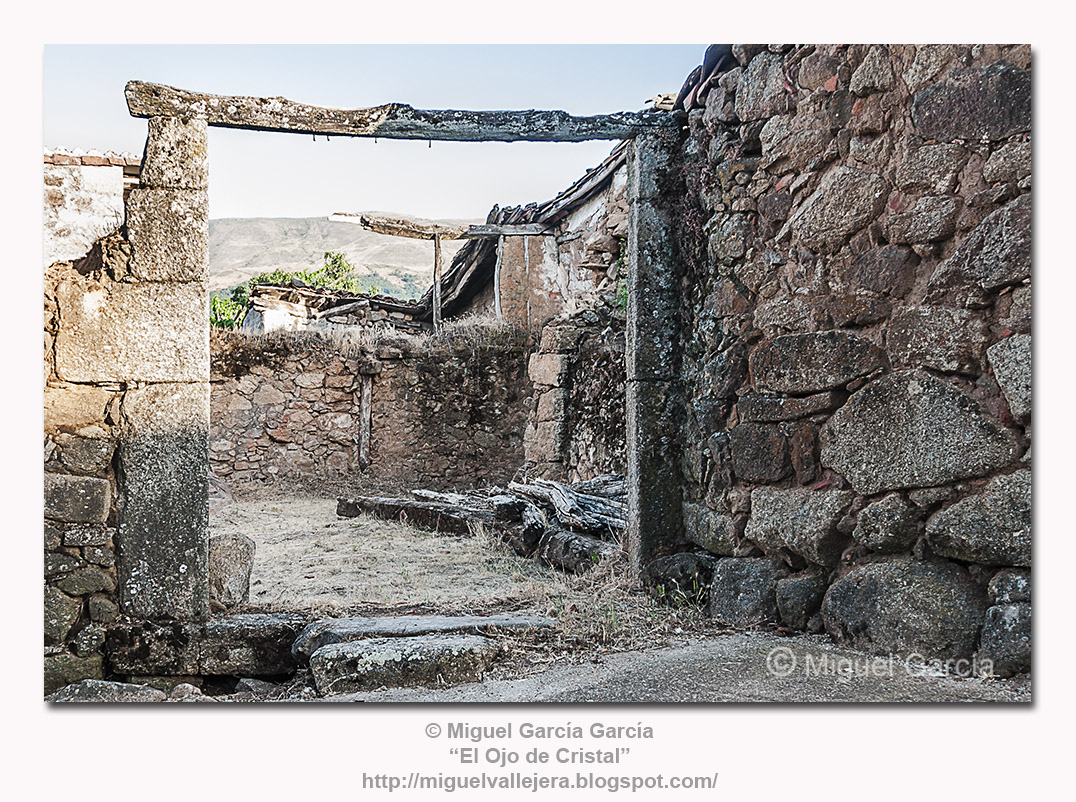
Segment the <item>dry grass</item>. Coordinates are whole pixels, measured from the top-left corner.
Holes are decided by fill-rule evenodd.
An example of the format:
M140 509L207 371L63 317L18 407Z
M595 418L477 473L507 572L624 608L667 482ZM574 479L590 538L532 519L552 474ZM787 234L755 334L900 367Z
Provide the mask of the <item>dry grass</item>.
M664 646L691 633L714 632L716 628L696 605L661 605L634 584L623 561L606 561L581 576L568 575L517 555L495 535L477 526L470 537L449 536L366 516L352 519L337 518L333 499L274 496L243 499L213 515L211 533L241 532L255 539L257 546L248 611L295 612L329 616L384 614L479 614L520 611L549 616L557 621L555 629L528 634L502 636L506 657L494 672L500 676L517 676L542 670L555 663L592 661L607 653Z
M390 325L381 326L360 326L336 327L332 329L308 332L308 334L324 338L331 342L343 357L360 357L374 353L380 348L390 347L397 348L406 353L420 350L428 335L415 334L398 330Z
M585 574L573 575L547 569L546 579L538 588L535 606L558 621L557 633L545 647L553 660L576 662L612 652L661 647L689 632L711 632L718 629L704 614L702 608L694 604L669 605L658 602L633 579L624 561L609 560L597 565Z
M374 326L355 326L307 329L294 331L274 331L262 334L250 334L240 330L219 334L219 330L214 330L215 335L242 343L247 349L288 350L324 344L343 356L351 358L369 356L385 348L397 348L405 354L421 355L449 350L472 350L484 347L522 347L527 344L528 334L522 329L488 315L465 314L445 321L440 333L415 333L398 329L388 323Z
M397 330L390 325L365 327L357 326L310 333L326 337L333 342L342 354L352 357L376 352L380 348L388 347L397 348L405 353L420 354L444 350L473 349L492 346L524 346L528 335L520 328L486 315L467 314L444 321L441 331L436 334L429 333L419 334Z
M332 498L264 497L239 501L213 515L210 533L240 532L254 539L257 545L248 610L272 612L298 612L334 616L384 611L403 612L475 613L526 608L541 580L527 568L538 566L492 550L484 537L451 537L369 517L337 518Z

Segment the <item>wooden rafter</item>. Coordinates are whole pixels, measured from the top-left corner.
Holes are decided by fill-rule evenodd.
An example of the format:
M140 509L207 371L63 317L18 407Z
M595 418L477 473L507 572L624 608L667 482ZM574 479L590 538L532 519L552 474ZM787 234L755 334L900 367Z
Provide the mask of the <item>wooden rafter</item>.
M491 224L471 225L461 238L467 239L491 236L536 236L550 233L548 227L541 223L533 224L499 225Z
M329 221L353 223L373 232L387 235L426 240L432 240L436 237L446 240L461 239L466 233L469 226L444 224L422 219L391 215L379 215L338 212L329 217Z

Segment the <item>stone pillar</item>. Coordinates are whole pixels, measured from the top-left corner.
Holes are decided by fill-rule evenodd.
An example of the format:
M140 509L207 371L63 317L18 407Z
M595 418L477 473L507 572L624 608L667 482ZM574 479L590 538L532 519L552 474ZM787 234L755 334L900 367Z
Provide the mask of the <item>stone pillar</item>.
M152 117L141 174L141 186L130 193L127 204L127 230L132 252L126 277L111 288L111 294L139 299L124 306L114 345L123 358L116 366L117 380L129 383L123 402L118 468L119 494L118 560L120 601L125 614L142 619L200 620L208 616L208 429L209 425L207 132L205 122Z
M664 544L679 541L683 531L678 417L683 403L680 376L680 285L669 198L662 198L663 188L671 185L678 143L676 132L658 132L638 136L630 146L628 161L629 230L628 242L628 310L626 340L626 390L628 513L627 549L635 571L657 556Z

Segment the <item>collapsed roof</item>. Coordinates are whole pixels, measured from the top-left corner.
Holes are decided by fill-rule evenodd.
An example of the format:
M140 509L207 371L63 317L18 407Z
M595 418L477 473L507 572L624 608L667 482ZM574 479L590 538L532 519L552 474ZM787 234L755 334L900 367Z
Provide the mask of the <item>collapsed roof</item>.
M511 225L534 224L551 229L573 211L606 188L619 168L625 163L629 140L619 143L601 163L548 202L501 208L495 205L487 217L486 225ZM492 282L496 264L497 236L482 236L468 241L459 251L442 277L442 315L449 317L462 313L479 294ZM352 307L367 298L338 291L292 286L259 285L251 290L251 307L263 311L261 307L291 310L291 314L310 320L337 316L337 308ZM418 301L404 301L387 296L371 297L372 306L383 310L393 318L402 318L420 324L432 324L433 287Z
M501 208L495 205L487 217L487 225L541 224L551 229L575 209L606 188L619 168L626 162L629 140L619 142L606 159L554 198L541 204ZM496 237L484 237L468 241L456 255L442 279L442 309L445 316L450 317L465 310L471 302L493 279L496 262ZM416 319L426 321L432 319L432 287L419 301Z

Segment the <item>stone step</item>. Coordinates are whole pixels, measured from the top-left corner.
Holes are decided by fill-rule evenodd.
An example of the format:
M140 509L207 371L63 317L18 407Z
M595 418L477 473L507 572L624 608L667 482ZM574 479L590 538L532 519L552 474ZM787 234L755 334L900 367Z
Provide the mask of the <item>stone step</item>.
M332 619L321 619L310 623L301 632L292 647L292 654L299 663L306 664L317 650L327 645L376 638L395 638L446 633L480 633L500 631L525 631L553 627L553 620L544 617L528 615L498 614L487 616L447 616L355 617Z
M127 622L111 626L106 637L106 651L112 670L122 675L167 676L185 675L273 676L292 673L297 667L290 648L308 620L307 616L290 614L236 614L211 618L205 624L181 623Z
M317 649L310 658L310 669L319 695L362 692L383 687L402 687L422 685L448 685L479 680L500 652L500 644L495 640L476 635L425 635L427 636L376 638L329 644Z
M46 697L46 702L115 703L144 703L165 701L167 695L159 690L142 685L91 679L86 679L68 685Z

